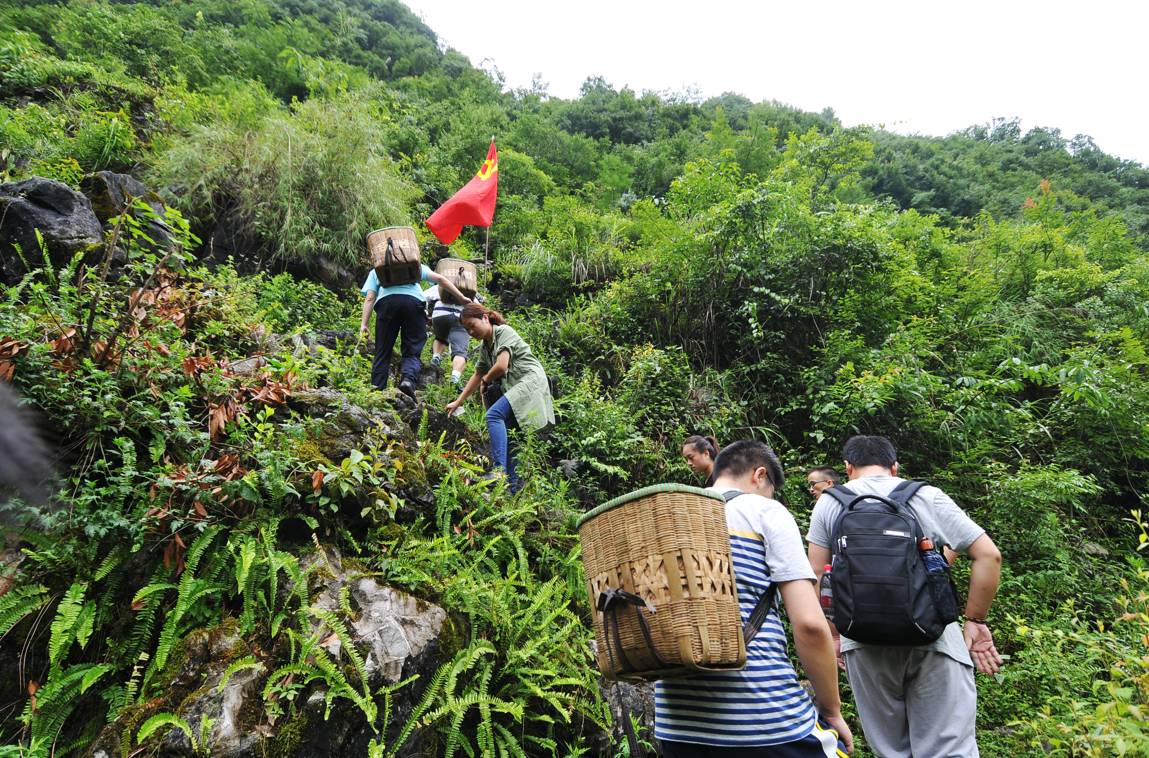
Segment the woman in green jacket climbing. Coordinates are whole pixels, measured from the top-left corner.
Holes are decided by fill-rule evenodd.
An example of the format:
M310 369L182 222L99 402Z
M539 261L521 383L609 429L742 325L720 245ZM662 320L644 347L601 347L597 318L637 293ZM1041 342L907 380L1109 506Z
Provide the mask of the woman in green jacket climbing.
M485 394L494 382L501 379L504 394L488 406L486 417L491 443L492 473L501 471L506 475L514 492L522 486L516 472L515 452L508 440L508 429L519 428L537 430L554 423L553 403L545 370L527 344L499 313L476 303L469 303L462 310L460 321L470 336L481 343L475 371L461 391L457 399L445 406L448 413L454 413L476 389L482 388Z

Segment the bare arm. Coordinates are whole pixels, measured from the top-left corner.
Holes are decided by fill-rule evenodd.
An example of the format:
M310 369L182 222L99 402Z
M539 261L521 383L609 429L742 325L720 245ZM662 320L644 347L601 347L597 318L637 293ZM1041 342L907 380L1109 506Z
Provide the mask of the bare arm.
M509 369L510 357L510 350L505 350L500 352L491 368L482 378L483 384L488 384L504 376Z
M365 296L362 312L362 316L360 330L360 336L364 336L367 332L370 322L372 312L376 299L376 293L372 292Z
M831 564L831 553L829 549L812 543L808 543L808 558L818 580L820 581L826 565ZM829 627L833 642L834 653L838 668L844 670L845 666L844 658L841 653L841 639L838 630L827 619L827 626Z
M431 272L428 277L437 284L441 289L445 287L453 296L457 298L459 302L466 304L471 302L471 299L465 295L446 277L435 272Z
M842 716L837 673L830 629L820 608L814 584L806 580L795 580L779 584L780 590L793 631L795 648L814 690L818 713L826 723L837 730L848 751L852 751L852 735Z
M969 546L968 552L971 562L969 591L965 611L966 621L963 627L963 636L976 668L983 673L992 674L999 670L1002 659L995 647L990 629L984 622L999 585L1002 558L999 550L987 534L983 534Z
M468 380L457 398L446 406L445 410L448 414L452 413L463 404L468 397L477 389L482 380L479 372L477 369Z

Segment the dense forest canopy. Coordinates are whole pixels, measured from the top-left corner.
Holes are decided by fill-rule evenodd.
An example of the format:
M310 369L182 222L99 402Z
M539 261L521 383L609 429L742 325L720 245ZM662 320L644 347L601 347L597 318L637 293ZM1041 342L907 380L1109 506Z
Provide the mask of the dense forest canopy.
M1149 465L1149 169L1102 153L1089 137L1000 120L939 138L843 127L836 117L728 93L708 99L617 89L605 78L589 78L573 101L513 89L448 48L402 3L382 0L249 0L0 2L0 182L43 177L80 190L96 171L132 174L163 200L106 219L107 243L63 261L22 249L30 274L4 288L0 322L0 370L42 416L59 455L60 490L50 503L7 506L36 523L9 536L12 589L0 597L0 646L21 668L3 679L3 755L81 753L101 740L126 754L167 744L210 753L212 726L194 722L167 688L196 633L227 626L244 642L227 671L259 672L258 727L265 753L295 755L302 731L327 715L301 707L312 692L360 717L375 755L393 754L414 739L435 753L573 755L600 750L612 719L595 680L574 519L590 506L648 483L693 480L678 454L687 433L768 440L791 473L781 497L803 523L810 507L798 481L807 467L838 463L841 441L855 432L889 435L908 475L941 485L992 535L1004 554L1003 583L990 619L1009 665L997 677L979 679L979 734L984 755L1146 755L1149 611L1144 504ZM558 382L558 422L548 436L527 440L528 487L517 495L480 481L482 414L472 408L459 423L402 408L394 393L375 393L353 339L299 349L305 335L354 329L366 234L379 226L420 223L475 173L493 134L498 142L500 195L492 229L467 229L449 254L481 261L489 243L485 285ZM453 621L434 675L373 692L360 660L333 657L318 645L315 623L343 635L355 609L316 610L307 592L322 572L304 556L320 540L371 577L441 605ZM407 430L333 454L319 443L320 427L285 398L326 390ZM432 383L419 399L436 413L454 394ZM179 251L164 253L147 234L160 221ZM426 234L425 258L449 252ZM263 361L254 375L234 368L253 356ZM388 710L404 692L418 693L410 707Z

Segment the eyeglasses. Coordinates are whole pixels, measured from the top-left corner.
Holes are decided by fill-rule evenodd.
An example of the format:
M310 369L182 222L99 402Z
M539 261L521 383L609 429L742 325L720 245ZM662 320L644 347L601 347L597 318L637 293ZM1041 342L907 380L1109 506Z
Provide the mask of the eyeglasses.
M832 484L832 480L818 480L816 481L812 481L808 483L807 490L815 490L819 484Z

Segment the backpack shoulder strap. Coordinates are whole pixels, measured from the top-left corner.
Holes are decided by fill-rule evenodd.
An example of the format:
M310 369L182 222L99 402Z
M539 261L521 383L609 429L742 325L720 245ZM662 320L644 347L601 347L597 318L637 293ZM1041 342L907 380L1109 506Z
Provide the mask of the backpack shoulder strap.
M764 623L777 594L777 585L771 577L769 588L758 600L743 627L743 636L747 645L754 639ZM724 500L728 502L746 493L732 488L722 493ZM769 566L767 572L769 576Z
M838 485L825 489L822 494L829 495L838 501L844 508L848 508L851 503L859 496L845 485Z
M888 494L887 498L900 506L906 506L921 487L925 486L925 482L921 481L903 480Z

